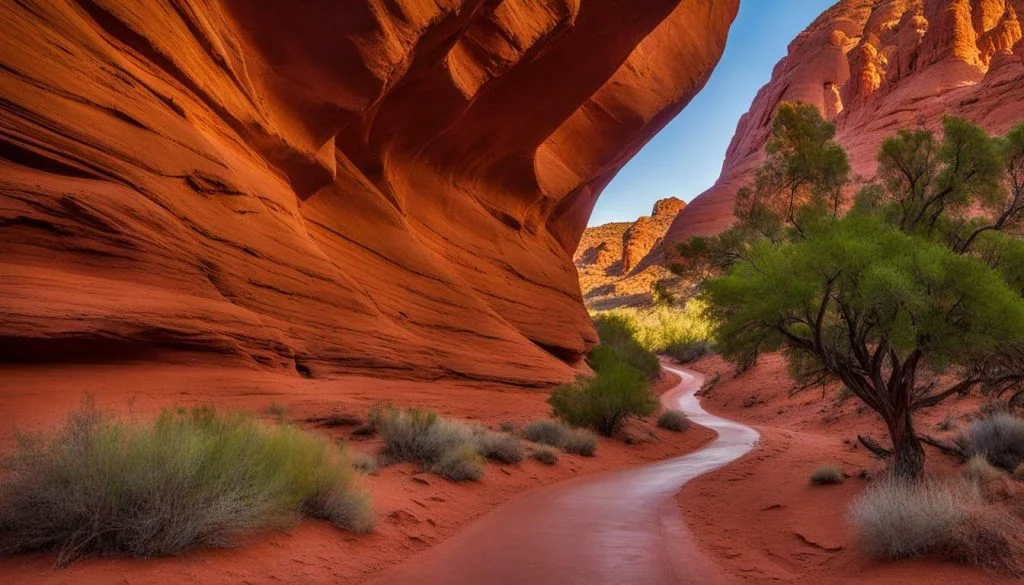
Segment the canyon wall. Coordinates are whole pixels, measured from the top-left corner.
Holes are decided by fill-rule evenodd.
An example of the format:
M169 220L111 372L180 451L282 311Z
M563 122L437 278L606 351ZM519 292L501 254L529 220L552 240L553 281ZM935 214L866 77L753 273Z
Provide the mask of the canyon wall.
M1024 0L842 0L824 13L790 44L787 56L776 65L769 82L758 93L748 113L741 118L725 159L722 172L715 185L692 201L676 219L665 241L670 246L691 236L713 234L733 223L732 208L735 191L752 181L754 170L760 165L773 114L780 101L797 100L812 104L837 125L837 139L849 151L854 172L868 179L874 175L879 144L902 128L927 127L937 129L944 115L962 116L994 133L1004 133L1010 126L1024 121L1024 44L1018 15L1024 8Z
M584 300L589 308L601 310L623 306L648 305L653 302L651 290L656 281L674 277L665 267L665 255L662 240L677 215L687 204L674 196L655 201L650 216L642 216L633 222L615 222L587 228L583 233L574 256Z
M313 377L355 372L404 377L467 378L536 386L566 379L596 338L580 297L572 256L597 196L622 165L699 91L721 54L739 0L353 0L349 2L264 0L21 0L0 2L0 303L0 362L207 362L282 370Z

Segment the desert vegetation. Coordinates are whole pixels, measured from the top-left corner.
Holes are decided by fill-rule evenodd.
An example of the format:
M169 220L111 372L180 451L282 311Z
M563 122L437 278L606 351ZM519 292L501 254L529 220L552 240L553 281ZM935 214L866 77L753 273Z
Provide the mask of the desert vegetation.
M851 202L845 194L855 187L845 151L833 140L835 129L809 104L782 104L775 117L763 167L758 170L754 184L736 195L736 225L715 238L695 238L679 247L685 260L678 272L710 275L702 287L719 352L742 368L765 352L784 351L794 378L807 387L838 381L884 420L892 446L890 459L897 474L905 478L921 478L925 457L914 423L914 411L979 388L989 394L1019 397L1024 374L1024 242L1012 235L1024 223L1024 125L993 139L977 127L957 118L945 118L940 137L927 130L902 131L881 145L876 182L862 185Z
M378 406L371 410L369 424L380 434L384 444L381 456L384 463L405 462L417 463L430 472L453 481L477 481L483 474L484 459L504 463L518 463L527 456L519 438L507 432L497 432L457 421L445 419L433 411L413 409L404 410L390 406Z
M706 304L699 299L688 299L681 305L666 301L647 308L619 308L596 314L596 319L613 318L623 322L639 345L649 353L668 355L683 363L694 361L710 351L711 345L712 324L705 314Z
M528 423L524 428L523 433L527 440L543 445L561 448L567 453L588 456L594 456L598 445L596 435L588 430L580 428L573 428L558 421L542 419Z
M628 319L619 315L603 315L594 320L602 342L587 355L587 362L596 374L591 377L580 376L574 382L555 388L548 399L553 415L572 426L590 428L605 436L614 436L630 417L647 417L656 409L658 402L650 387L651 379L660 373L660 365L656 357L637 341L635 325Z
M323 519L347 530L366 531L373 525L367 495L355 485L353 465L345 451L324 438L287 425L265 424L248 415L221 415L210 407L166 410L149 422L128 422L107 416L88 403L68 417L62 428L50 433L20 436L16 452L6 460L0 488L0 552L56 551L58 565L89 555L121 554L139 557L174 554L191 548L232 546L250 532L288 526L302 517Z
M664 429L678 432L682 432L688 429L691 423L685 414L677 410L669 409L662 412L657 421L657 426Z
M871 557L882 560L933 556L1019 575L1024 575L1024 543L1021 539L1022 522L1002 506L987 501L980 487L975 483L963 480L935 480L909 481L893 475L873 483L851 506L849 517L857 532L862 545Z

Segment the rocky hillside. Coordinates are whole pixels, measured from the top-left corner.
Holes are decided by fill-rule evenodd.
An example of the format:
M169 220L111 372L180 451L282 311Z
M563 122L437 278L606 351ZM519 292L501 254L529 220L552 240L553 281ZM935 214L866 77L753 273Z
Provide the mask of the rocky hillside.
M673 197L659 200L654 204L651 215L638 218L635 222L616 222L585 229L574 257L585 301L591 308L608 308L616 306L646 304L651 301L650 290L653 282L672 275L664 268L665 258L662 240L677 214L685 208L685 202Z
M823 14L790 44L788 55L776 65L770 82L759 91L748 113L740 119L717 183L698 197L676 218L667 240L675 243L692 235L716 233L732 222L732 201L736 191L750 181L754 170L760 163L773 112L781 101L797 100L813 104L837 125L837 138L849 151L855 172L865 177L874 176L876 152L881 142L901 128L927 127L936 129L945 114L961 116L997 134L1024 120L1024 44L1018 16L1024 8L1024 0L842 0Z
M339 3L229 0L24 0L0 3L0 294L0 359L17 362L202 361L290 371L311 377L358 371L409 377L467 377L532 385L566 379L595 336L580 295L572 255L596 199L620 167L700 90L721 54L739 0L682 1L508 0L355 0Z

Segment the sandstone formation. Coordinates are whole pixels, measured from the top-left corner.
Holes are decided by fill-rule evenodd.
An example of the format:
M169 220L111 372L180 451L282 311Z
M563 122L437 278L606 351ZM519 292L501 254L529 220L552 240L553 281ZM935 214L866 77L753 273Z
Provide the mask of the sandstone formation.
M616 171L699 91L722 52L738 0L355 0L335 3L274 0L21 0L0 3L0 299L0 361L95 362L189 360L294 370L308 377L359 371L414 377L468 377L531 385L563 380L596 338L581 299L571 256L597 197Z
M616 222L585 229L575 254L575 262L580 275L581 288L587 304L593 308L606 308L623 304L644 304L650 302L650 288L655 281L672 275L664 268L665 258L662 240L674 219L687 204L674 196L656 201L650 216L642 216L634 222Z
M837 125L837 138L849 151L854 171L867 179L875 174L875 156L880 143L901 128L929 127L936 130L944 114L961 116L997 134L1024 120L1024 44L1018 15L1024 10L1024 0L842 0L824 13L790 44L787 56L776 65L769 83L759 91L748 113L740 119L717 183L698 197L677 217L666 240L670 244L694 235L713 234L732 223L732 202L737 189L749 183L760 162L774 110L781 101L798 100L813 104Z

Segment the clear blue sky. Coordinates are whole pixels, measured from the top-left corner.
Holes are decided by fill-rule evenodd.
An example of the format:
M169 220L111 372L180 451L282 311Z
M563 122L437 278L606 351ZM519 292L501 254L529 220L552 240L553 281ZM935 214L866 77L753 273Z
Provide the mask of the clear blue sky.
M646 145L642 151L622 169L600 197L589 222L591 226L616 221L631 221L642 215L648 215L654 202L662 197L673 196L689 201L714 183L720 172L725 153L740 116L747 111L756 93L770 78L773 67L786 53L788 44L820 14L837 0L741 0L739 13L730 31L727 46L722 58L705 87L675 119Z

